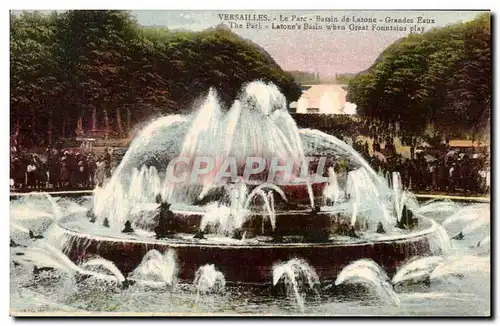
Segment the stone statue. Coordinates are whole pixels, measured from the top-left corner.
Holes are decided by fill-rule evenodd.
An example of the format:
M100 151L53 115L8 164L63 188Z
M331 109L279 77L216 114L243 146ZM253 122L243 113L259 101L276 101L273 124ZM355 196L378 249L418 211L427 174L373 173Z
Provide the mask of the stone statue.
M170 204L166 202L161 202L161 197L159 194L157 197L157 202L160 201L159 213L158 222L154 230L157 240L173 234L174 216L173 212L170 209Z
M380 222L378 222L377 227L377 228L376 232L380 234L385 234L386 232L384 228L382 223Z

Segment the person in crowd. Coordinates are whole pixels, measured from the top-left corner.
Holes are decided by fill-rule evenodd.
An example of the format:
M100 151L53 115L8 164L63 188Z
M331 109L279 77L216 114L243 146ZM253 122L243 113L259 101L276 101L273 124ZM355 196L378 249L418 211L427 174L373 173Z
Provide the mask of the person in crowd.
M56 190L60 188L60 184L61 166L61 158L58 151L55 148L52 152L52 154L48 160L49 166L48 165L49 173L49 181L53 188Z
M66 155L61 158L61 167L59 175L59 183L61 188L65 189L68 187L69 181L69 177L68 160Z
M47 163L41 159L37 158L36 163L37 167L36 174L36 189L41 190L47 189L48 185L48 172Z
M96 167L96 163L92 154L88 154L86 162L87 172L87 188L93 188L96 184L95 180Z
M459 174L459 170L456 163L454 162L452 162L450 167L449 172L450 185L449 190L453 192L455 191L458 185Z
M24 165L22 160L18 157L15 157L13 163L13 171L10 172L13 174L14 186L14 188L19 189L23 188L23 187L25 183L25 174L26 168Z
M36 188L36 175L37 169L36 162L33 158L28 164L26 168L26 182L28 189L33 190Z

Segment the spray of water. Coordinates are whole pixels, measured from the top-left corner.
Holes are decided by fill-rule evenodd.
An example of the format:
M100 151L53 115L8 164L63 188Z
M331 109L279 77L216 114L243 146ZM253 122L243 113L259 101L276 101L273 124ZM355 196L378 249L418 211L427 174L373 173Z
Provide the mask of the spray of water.
M312 289L320 283L317 275L313 267L308 264L304 259L295 258L288 261L278 264L273 267L273 286L276 286L280 280L283 280L287 290L287 292L292 294L296 301L297 305L302 312L305 310L304 285Z
M427 240L428 238L430 248L433 255L447 255L453 251L453 246L451 242L450 238L446 230L439 224L433 222L434 224L435 232L428 235Z
M95 258L79 266L72 262L64 253L45 241L36 241L35 243L26 249L20 259L38 268L42 268L49 267L65 273L72 276L90 276L99 279L111 281L117 281L121 284L125 279L123 275L112 262L101 258ZM108 271L113 275L110 277L105 274L98 272L104 270Z
M139 265L130 275L129 279L138 279L142 281L158 282L164 284L173 285L176 279L177 271L177 266L175 254L174 250L169 250L163 254L154 249L149 251L144 257L142 261Z
M386 230L390 230L395 223L394 217L390 213L385 203L386 199L384 195L386 190L379 186L384 183L375 180L370 176L370 172L363 168L350 171L347 178L346 193L350 195L348 202L352 208L351 215L351 224L353 225L357 222L361 222L362 226L367 223L373 230L380 221Z
M181 138L186 129L188 117L178 115L171 115L156 119L146 126L135 138L110 179L103 188L96 188L94 194L94 211L100 224L106 217L110 222L110 227L115 228L121 228L126 220L130 210L140 204L135 200L139 197L135 192L135 186L139 181L132 180L139 178L140 170L138 172L136 168L145 165L165 166L179 149ZM157 188L157 182L149 180L147 174L143 173L142 185L154 188ZM140 197L139 202L153 202L154 198L141 199ZM162 194L163 198L167 198L164 192ZM156 191L152 190L146 193L153 193ZM128 197L131 193L133 198ZM151 175L154 177L154 171ZM131 185L133 181L135 185Z
M481 204L476 204L461 208L445 220L442 224L443 226L452 237L461 232L466 235L466 239L474 235L474 238L480 238L476 239L476 243L489 233L490 217L490 209L489 205Z
M95 192L94 210L100 225L105 217L109 220L111 228L121 228L133 210L145 203L152 203L156 194L160 193L164 201L172 203L191 203L205 196L214 186L214 174L210 173L203 175L198 184L173 183L167 178L161 179L169 162L176 156L194 157L207 156L215 159L214 171L228 157L235 158L239 169L246 158L252 156L262 158L268 162L273 158L293 159L295 163L294 168L302 166L305 161L304 151L311 152L311 142L320 150L340 159L345 159L358 166L364 167L372 180L377 183L376 174L362 157L348 145L335 137L313 130L299 130L294 120L287 111L286 99L275 85L257 81L246 85L238 98L227 112L224 111L215 91L210 90L205 100L196 112L188 116L172 115L155 120L145 127L135 138L121 162L104 188L97 188ZM316 205L310 182L307 186L311 206ZM283 197L281 189L274 189ZM180 169L187 168L182 164Z
M333 167L329 167L328 170L328 177L329 181L327 185L324 189L323 191L323 195L325 199L329 200L331 205L334 205L339 202L340 196L340 189L338 184L337 175Z
M205 212L202 218L200 225L200 230L204 232L207 226L213 226L219 234L224 234L227 232L231 232L236 227L235 220L230 217L232 217L231 212L232 214L231 208L219 202L213 202L205 205Z
M441 223L447 218L456 213L461 207L454 202L449 200L437 201L439 200L431 200L421 204L415 211L416 214L427 216L435 220L436 222Z
M372 261L367 259L361 259L350 264L343 269L339 274L335 282L336 287L342 284L359 284L371 289L378 298L387 304L399 306L400 300L389 282L389 279L386 273L381 269L379 265Z
M30 230L36 234L41 234L55 221L59 220L63 214L61 206L57 203L56 198L51 197L49 194L44 192L38 193L33 192L25 195L11 202L11 207L10 216L12 228L16 231L17 234L13 234L15 238L24 238L28 234Z
M443 260L443 256L430 256L428 257L416 257L412 259L399 268L397 272L392 279L392 283L394 284L407 283L405 282L413 283L418 282L424 280L429 277L432 272Z
M50 244L44 241L36 241L34 244L26 249L25 254L22 259L27 261L38 267L49 267L54 268L69 274L73 274L77 273L82 270L70 260L66 255L56 248Z
M282 199L286 202L288 201L286 196L282 189L275 185L276 184L268 183L263 183L252 190L248 196L247 196L245 201L244 208L248 208L250 206L251 202L260 190L261 191L267 189L271 191L274 191L279 194Z

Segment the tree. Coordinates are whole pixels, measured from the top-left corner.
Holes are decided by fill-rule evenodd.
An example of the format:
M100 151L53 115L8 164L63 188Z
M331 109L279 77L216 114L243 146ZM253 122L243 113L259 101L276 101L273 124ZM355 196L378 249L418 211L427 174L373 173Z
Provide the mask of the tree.
M489 14L482 14L472 21L433 29L425 34L412 34L395 42L386 49L369 69L359 74L349 82L348 100L357 104L359 114L387 121L397 120L408 133L421 134L429 123L438 124L442 132L454 133L458 131L476 133L488 123L491 110L491 59L490 18Z

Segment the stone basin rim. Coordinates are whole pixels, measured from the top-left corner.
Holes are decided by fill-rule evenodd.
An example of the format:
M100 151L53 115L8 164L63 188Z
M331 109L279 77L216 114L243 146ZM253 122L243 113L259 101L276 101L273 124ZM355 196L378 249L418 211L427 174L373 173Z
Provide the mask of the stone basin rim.
M212 248L216 247L222 249L232 249L236 250L245 249L265 249L288 248L321 248L336 247L357 246L386 243L403 242L416 238L422 237L436 232L438 228L438 224L433 219L422 216L419 216L420 221L431 224L420 230L406 234L399 234L378 239L371 240L360 239L360 241L351 241L333 242L311 243L313 242L301 243L245 244L221 243L205 243L201 242L197 243L176 241L149 239L140 239L122 238L110 236L95 235L87 233L78 232L65 226L59 221L55 224L68 235L80 238L85 238L92 240L106 242L116 242L149 245L164 245L174 248L189 247Z

